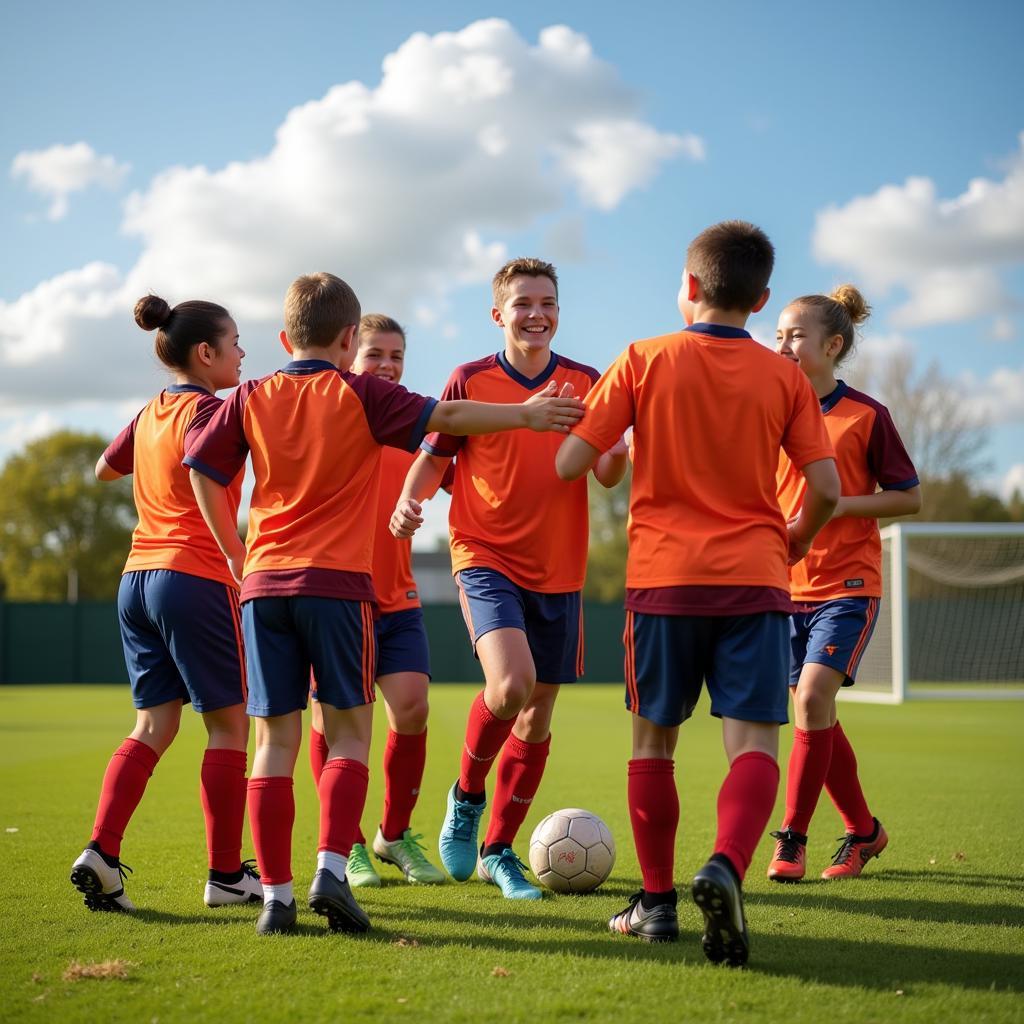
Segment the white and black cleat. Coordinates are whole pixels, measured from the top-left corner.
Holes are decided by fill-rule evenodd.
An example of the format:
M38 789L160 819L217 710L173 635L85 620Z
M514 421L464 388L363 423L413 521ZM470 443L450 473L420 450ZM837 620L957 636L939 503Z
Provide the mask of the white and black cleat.
M206 883L204 893L204 901L207 907L215 908L221 906L263 902L263 890L259 874L251 860L242 863L239 878L225 881L223 875L218 879L210 878Z
M117 860L112 867L100 853L87 848L74 863L70 875L70 880L77 890L83 894L85 906L92 911L118 912L127 913L137 909L124 893L123 880L131 869Z

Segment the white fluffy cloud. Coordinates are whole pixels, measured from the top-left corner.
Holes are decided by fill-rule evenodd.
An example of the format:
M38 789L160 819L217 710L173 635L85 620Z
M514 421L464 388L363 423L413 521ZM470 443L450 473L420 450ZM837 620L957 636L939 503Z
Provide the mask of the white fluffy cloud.
M1006 472L1001 481L999 488L999 494L1005 500L1010 500L1016 491L1024 495L1024 463L1016 463Z
M70 145L55 145L43 150L20 152L15 156L10 169L13 179L24 179L29 188L51 200L47 216L55 221L63 218L68 213L70 195L93 186L116 189L131 169L129 165L120 163L111 155L98 155L91 146L83 141Z
M844 205L830 207L818 213L813 247L818 260L852 270L867 288L884 292L895 286L906 290L907 298L891 317L894 326L913 327L971 319L981 315L1003 313L1017 306L1002 278L1003 269L1024 262L1024 132L1018 150L1011 159L1004 179L997 181L981 178L973 179L962 194L948 199L940 197L934 181L923 177L908 178L902 185L887 184L872 195L854 198Z
M969 373L963 376L963 380L971 407L985 417L986 421L994 425L1024 422L1024 368L1000 367L983 379Z
M702 158L701 139L659 131L639 118L639 100L613 67L594 55L586 38L564 26L546 28L532 45L503 20L491 19L438 35L415 34L385 59L379 85L347 82L288 112L265 156L215 169L199 166L169 168L127 199L122 230L142 242L137 265L124 271L99 263L55 277L10 303L0 302L0 400L72 401L87 388L91 397L138 392L151 375L152 361L129 313L136 297L152 290L174 301L196 296L222 302L245 324L277 324L287 283L299 273L328 268L349 280L366 304L408 318L418 307L443 307L447 295L463 284L487 279L506 256L505 238L552 216L576 216L581 208L613 209L629 192L645 186L671 157Z

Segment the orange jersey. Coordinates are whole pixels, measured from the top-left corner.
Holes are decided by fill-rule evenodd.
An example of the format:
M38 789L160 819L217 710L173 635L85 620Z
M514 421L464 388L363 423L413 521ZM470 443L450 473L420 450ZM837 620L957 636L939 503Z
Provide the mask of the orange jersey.
M133 473L133 491L139 522L132 536L132 547L124 571L168 569L236 586L224 556L200 513L182 458L189 443L196 438L223 402L196 385L171 385L152 400L106 449L104 459L114 470L125 475ZM243 476L237 473L227 479L232 510L237 513Z
M544 593L561 593L581 590L585 576L589 534L587 484L585 478L569 484L558 479L553 462L563 435L523 429L481 436L459 437L431 433L422 446L431 454L448 457L457 455L449 527L453 573L473 567L495 569L524 589ZM466 399L507 404L522 403L554 380L559 387L571 383L577 396L585 396L598 376L597 370L552 353L548 366L538 377L529 380L510 365L503 352L457 367L448 382L441 400Z
M745 330L700 323L677 333L634 343L615 361L586 398L587 414L572 432L601 452L606 450L633 424L633 474L628 525L627 608L679 614L733 614L788 608L787 528L776 497L775 473L781 448L800 466L834 455L814 392L798 366L755 342ZM689 598L677 588L699 588L700 601ZM730 587L728 602L718 603L720 587ZM750 588L770 588L754 592L754 606L750 600ZM672 600L655 607L668 594Z
M834 447L843 496L872 495L879 486L883 489L904 490L919 485L918 475L886 408L875 400L839 381L836 388L820 402L828 433ZM881 543L877 519L845 516L830 521L819 531L807 556L790 569L790 588L793 601L814 603L846 597L882 597ZM781 456L777 477L779 503L787 519L797 514L803 503L807 483L786 455Z
M251 453L255 484L250 510L241 600L267 596L305 595L374 601L371 576L382 445L417 449L436 401L374 376L345 373L323 359L296 360L269 377L244 383L223 405L188 452L186 464L220 483L233 478Z
M415 459L415 454L386 447L381 456L380 487L377 507L376 530L373 550L372 577L378 605L383 614L421 606L412 570L411 540L399 540L390 533L389 523L409 469Z

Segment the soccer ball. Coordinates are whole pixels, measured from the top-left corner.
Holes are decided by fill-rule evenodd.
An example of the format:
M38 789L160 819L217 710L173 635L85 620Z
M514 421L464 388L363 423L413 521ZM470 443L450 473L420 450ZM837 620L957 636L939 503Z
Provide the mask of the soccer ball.
M532 835L529 850L529 860L532 871L544 886L558 893L584 893L592 891L608 878L615 861L615 844L609 829L601 819L588 811L576 808L558 810L544 818L537 826Z

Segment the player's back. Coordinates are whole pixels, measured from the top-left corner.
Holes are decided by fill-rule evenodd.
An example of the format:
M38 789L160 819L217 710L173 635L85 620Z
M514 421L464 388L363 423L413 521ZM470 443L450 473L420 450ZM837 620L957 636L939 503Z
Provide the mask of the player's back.
M633 380L634 464L629 527L630 550L626 586L641 588L694 585L787 586L786 559L788 545L785 522L777 502L775 477L780 448L791 447L799 464L831 456L814 394L798 367L756 343L745 331L714 325L697 325L681 332L633 344L623 356Z
M133 492L139 519L125 571L168 569L234 584L224 557L200 513L182 458L189 439L199 431L222 402L204 389L191 385L171 385L157 396L140 413L130 428L110 446L108 453L124 452L109 455L112 467L123 473L133 473ZM238 511L242 479L240 473L228 483L231 510Z

